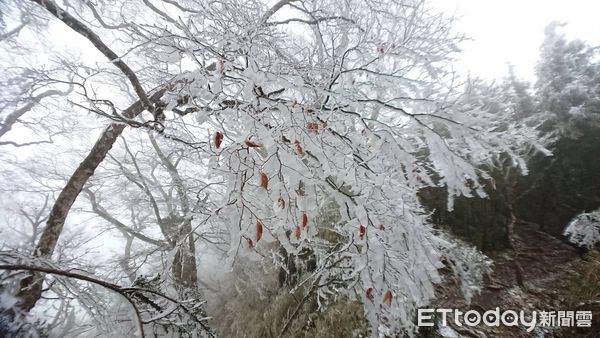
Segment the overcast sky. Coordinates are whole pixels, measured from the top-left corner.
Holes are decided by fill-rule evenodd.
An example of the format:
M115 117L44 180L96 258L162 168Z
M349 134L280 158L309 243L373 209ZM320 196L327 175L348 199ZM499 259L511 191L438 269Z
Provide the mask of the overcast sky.
M568 38L581 38L593 45L600 45L600 0L432 0L435 5L450 14L455 13L461 19L456 27L474 40L463 45L464 54L458 66L463 73L470 68L471 74L491 79L504 76L507 71L507 62L512 63L518 76L529 80L533 78L535 64L537 60L539 47L544 37L544 29L549 22L556 20L568 23L564 30Z

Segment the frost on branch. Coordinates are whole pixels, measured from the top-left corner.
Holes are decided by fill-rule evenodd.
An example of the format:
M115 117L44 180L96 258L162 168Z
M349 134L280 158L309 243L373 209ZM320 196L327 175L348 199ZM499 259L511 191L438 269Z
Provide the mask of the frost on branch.
M0 334L16 330L22 334L18 336L30 337L49 336L39 332L50 331L50 336L65 336L74 321L88 321L93 325L93 330L88 329L87 334L94 333L101 336L137 336L146 337L145 332L151 332L155 335L170 337L215 337L205 323L208 319L204 312L204 302L199 294L191 292L182 293L163 286L164 282L158 274L151 279L140 275L130 287L114 284L77 269L62 267L47 260L9 252L0 252L0 307ZM59 290L65 288L64 292L77 298L79 313L67 312L69 317L58 325L56 323L35 321L34 317L15 306L21 300L10 295L20 279L24 277L23 271L43 272L49 274L49 293L60 299L66 298Z
M452 238L447 234L442 234L440 240L440 247L443 254L445 264L449 266L454 275L460 283L461 290L466 301L470 304L471 298L480 292L484 275L491 272L492 261L473 246L456 238Z
M600 243L600 209L587 213L582 213L573 218L564 231L564 235L569 237L569 240L579 246L591 249L598 243Z
M508 153L515 164L525 168L522 160L512 153L512 141L520 135L498 115L479 103L466 101L449 63L463 38L451 30L452 20L436 13L422 0L279 1L280 5L290 7L286 14L269 11L261 1L226 1L207 4L189 0L189 6L171 4L166 12L134 2L123 2L122 12L136 14L127 20L127 31L113 30L117 40L141 47L122 54L131 65L144 65L138 76L145 86L162 88L156 104L165 116L158 131L164 150L163 171L147 159L137 164L148 152L143 141L121 166L121 174L99 176L98 189L110 190L107 177L126 177L114 189L131 195L131 210L116 206L110 210L120 220L130 212L145 215L134 242L146 241L126 254L151 255L149 262L162 260L163 242L175 249L193 238L210 243L226 256L226 263L234 266L241 261L286 268L286 260L310 256L311 268L285 281L293 293L306 289L323 309L341 297L362 301L374 335L414 334L414 310L435 298L435 284L443 281L439 270L447 265L461 281L464 294L469 300L489 265L481 255L432 227L417 195L421 189L430 186L446 187L449 210L455 196L484 197L483 185L490 177L481 169L495 160L500 153ZM169 333L189 325L170 313L171 308L146 295L147 302L140 309L157 323L176 322ZM192 244L177 257L191 257L187 277L196 281L196 250ZM101 111L95 98L80 105L104 117L118 118L109 110ZM147 280L150 290L170 290L164 281ZM116 119L145 131L140 121ZM97 9L110 17L112 12L100 5ZM125 232L123 236L133 241L133 234ZM151 243L160 250L146 250ZM140 119L151 117L142 111ZM146 269L154 263L141 263ZM287 326L279 329L283 337Z
M211 163L213 172L221 174L226 185L222 200L214 199L219 211L207 221L216 227L229 229L229 259L233 265L243 257L265 264L283 265L273 246L295 256L307 251L316 257L316 268L298 281L295 287L312 289L323 308L342 295L362 300L374 335L415 332L413 321L416 308L425 305L435 297L435 285L443 280L438 270L447 264L459 279L466 298L471 298L489 265L482 255L433 229L417 197L418 190L427 186L445 186L449 194L449 209L454 196L484 197L483 184L490 177L479 168L493 161L500 152L508 152L514 163L525 166L511 151L511 142L516 134L511 127L497 128L499 118L477 103L466 104L446 67L448 60L460 39L448 30L449 21L435 17L419 2L390 1L383 3L367 1L346 3L322 2L322 11L347 18L316 33L313 40L273 24L270 36L257 35L254 40L276 48L259 49L247 46L250 67L233 56L225 62L223 74L204 74L201 70L185 75L196 104L209 113L200 113L197 121L214 135L217 122L225 140ZM418 16L432 30L412 35L406 26L408 38L390 37L386 32L395 31L413 16ZM422 37L431 34L442 34L435 41ZM322 221L324 211L335 216ZM375 20L364 13L373 13Z

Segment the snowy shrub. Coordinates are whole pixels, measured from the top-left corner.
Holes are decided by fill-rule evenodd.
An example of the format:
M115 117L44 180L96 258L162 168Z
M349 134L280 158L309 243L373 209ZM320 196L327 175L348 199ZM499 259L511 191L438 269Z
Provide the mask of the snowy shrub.
M569 240L579 246L589 248L593 248L596 244L600 242L600 209L587 213L582 213L573 218L564 231L564 235L569 237Z

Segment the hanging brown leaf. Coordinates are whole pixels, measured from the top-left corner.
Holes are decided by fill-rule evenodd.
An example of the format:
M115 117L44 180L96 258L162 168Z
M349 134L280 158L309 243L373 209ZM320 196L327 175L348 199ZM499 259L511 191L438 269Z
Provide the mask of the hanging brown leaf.
M262 237L263 233L263 226L261 222L257 222L256 225L256 242L258 243Z
M302 217L302 227L303 229L307 227L308 223L308 217L306 213L304 213Z
M255 142L250 140L246 140L245 142L246 146L248 146L250 148L256 148L261 147L261 145Z
M252 240L252 239L247 239L248 246L251 250L254 246L254 244Z
M380 224L379 228L382 232L383 231L385 230L385 226L382 224Z
M317 134L319 130L319 124L315 122L310 122L308 123L307 124L307 128L308 132L311 132Z
M268 188L269 179L267 175L268 174L263 173L261 173L261 180L260 184L266 191Z
M224 136L223 133L219 132L218 132L215 135L214 140L215 146L218 150L220 147Z
M392 299L393 299L393 295L391 291L389 289L385 294L383 299L383 303L388 303L386 304L391 305Z
M304 156L304 151L299 141L297 140L295 140L294 143L296 146L296 151L298 155L303 156Z
M473 188L474 186L474 181L470 179L466 179L464 183L465 186L469 188Z
M371 287L366 290L366 297L371 300L375 299L374 298L374 294L373 293L374 291L372 287Z
M278 201L278 206L282 209L284 209L286 204L284 199L281 196Z
M363 240L365 236L367 228L363 225L361 224L359 228L360 239Z
M301 236L301 228L298 226L296 226L295 233L296 239L299 240L300 240Z

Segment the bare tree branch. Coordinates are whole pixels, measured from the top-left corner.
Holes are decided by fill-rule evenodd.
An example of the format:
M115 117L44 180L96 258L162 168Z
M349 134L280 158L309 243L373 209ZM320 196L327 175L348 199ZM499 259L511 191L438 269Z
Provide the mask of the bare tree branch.
M121 286L104 281L96 278L81 274L46 267L34 266L22 264L0 264L0 270L16 271L23 270L41 273L53 274L90 282L104 287L117 293L124 297L132 306L136 314L138 327L140 331L140 337L145 338L142 318L138 307L128 293L126 288L122 288Z
M20 23L18 26L3 34L0 34L0 42L6 39L10 38L15 35L19 35L17 34L26 26L28 22L25 21L25 22Z
M82 189L87 195L90 202L92 206L92 210L99 216L110 223L114 225L118 229L123 231L130 235L147 243L155 245L161 247L165 245L165 243L161 241L151 238L139 232L133 230L112 216L98 203L94 193L88 188Z
M125 74L133 86L136 93L140 99L144 108L152 111L153 105L142 87L138 78L131 68L111 49L100 39L100 37L84 24L76 18L71 15L58 6L53 1L37 0L31 0L45 8L53 15L63 22L72 29L87 39L118 68Z
M28 103L22 107L9 114L0 124L0 138L13 128L12 127L17 121L21 117L30 110L43 99L50 96L57 95L65 95L69 93L71 89L71 87L68 91L50 90L44 92L38 95L34 96L30 98Z
M284 6L285 6L297 0L281 0L276 3L268 10L265 13L261 19L261 24L262 24L266 23L269 18L271 17Z

